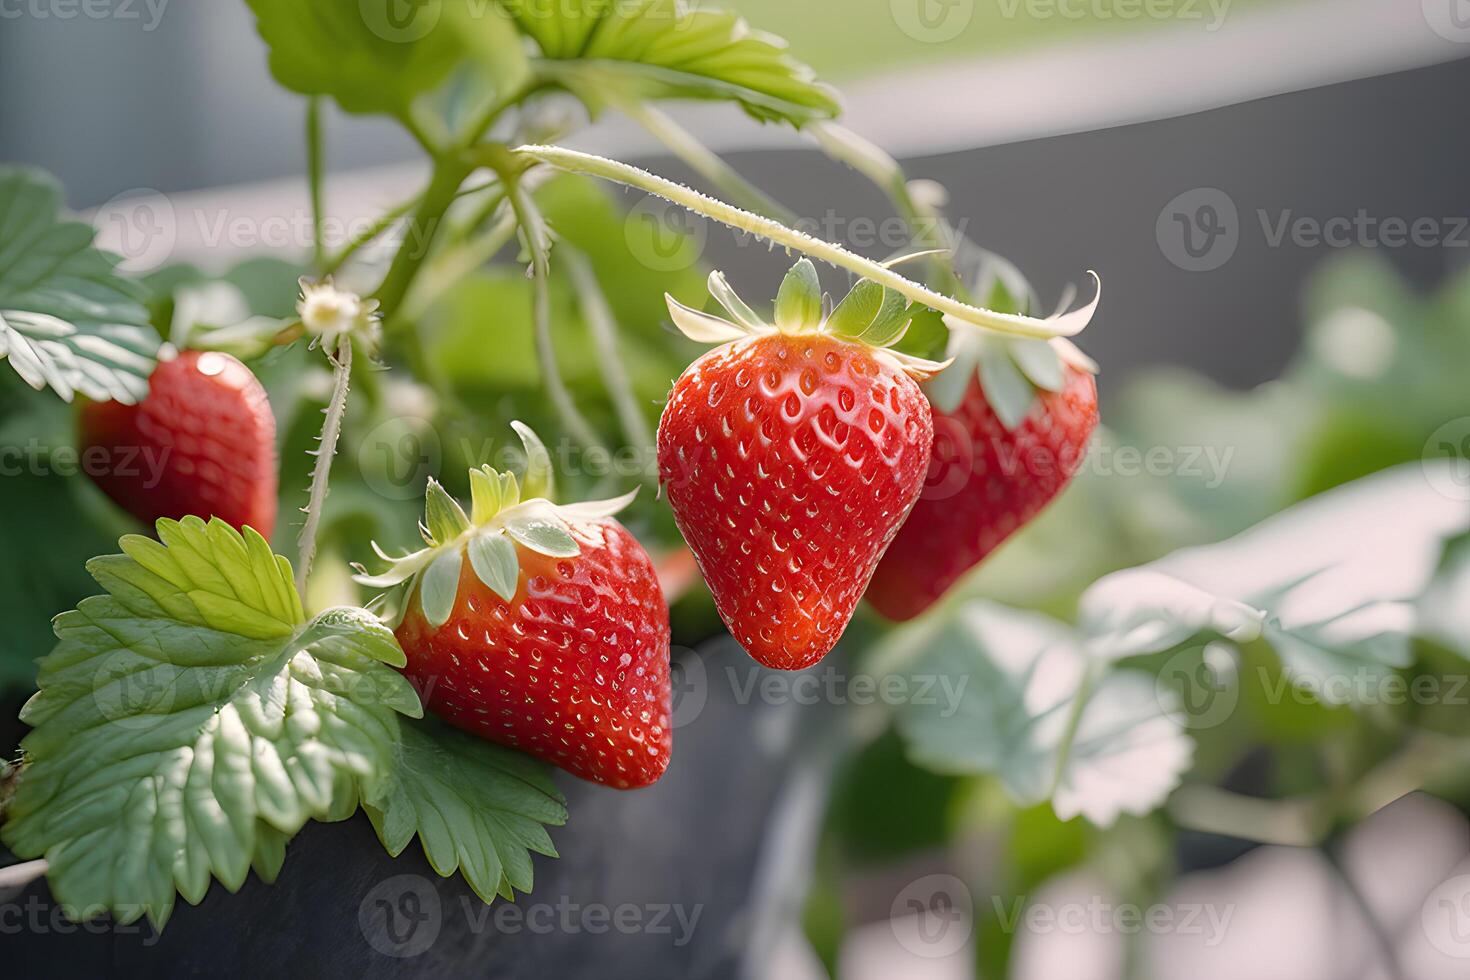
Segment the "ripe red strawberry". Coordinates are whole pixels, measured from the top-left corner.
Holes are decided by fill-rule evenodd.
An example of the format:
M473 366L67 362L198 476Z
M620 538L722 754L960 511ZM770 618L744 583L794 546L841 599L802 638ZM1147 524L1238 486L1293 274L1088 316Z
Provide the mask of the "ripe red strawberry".
M112 402L87 402L81 407L79 424L82 466L109 497L140 520L151 525L159 518L216 517L238 528L249 526L269 540L276 520L278 477L275 422L265 390L247 367L229 354L188 351L158 365L150 379L149 395L136 406Z
M764 325L715 273L710 288L737 322L709 316L668 300L675 322L694 339L732 342L703 356L677 381L657 433L660 474L680 529L696 557L724 621L740 644L764 666L794 670L810 666L828 653L844 631L878 561L921 491L932 435L929 405L909 372L934 367L881 349L901 336L908 323L907 303L896 294L864 280L825 321L815 268L804 259L787 276L776 303L776 326Z
M1072 365L1058 365L1056 390L1021 390L1023 418L1008 427L987 396L971 360L951 367L968 375L958 406L934 405L935 440L924 492L880 564L866 595L871 606L894 621L911 619L929 608L965 573L1038 514L1062 490L1085 459L1087 445L1098 421L1096 385L1090 373ZM992 348L982 356L1007 358L1004 349Z
M425 550L397 561L384 577L358 577L365 584L390 587L407 582L406 611L396 633L408 659L405 672L415 683L427 708L460 729L526 752L585 779L624 790L651 785L666 771L672 749L669 616L652 562L637 540L610 516L630 499L558 507L550 502L550 459L533 433L517 424L530 458L524 501L514 476L486 469L471 471L474 501L470 518L434 481L429 485Z

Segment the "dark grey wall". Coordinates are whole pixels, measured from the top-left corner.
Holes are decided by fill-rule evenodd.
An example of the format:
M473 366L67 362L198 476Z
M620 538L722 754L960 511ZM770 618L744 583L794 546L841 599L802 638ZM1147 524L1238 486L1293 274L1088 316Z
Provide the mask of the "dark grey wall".
M138 188L169 192L303 173L304 100L277 88L269 76L264 45L256 34L253 15L241 0L110 0L95 9L112 12L108 17L4 16L0 24L0 161L32 163L60 176L72 207L96 206L119 193ZM412 140L388 121L332 115L330 133L335 167L362 166L413 158Z
M1370 218L1430 219L1455 240L1443 246L1380 248L1416 284L1427 289L1470 262L1470 231L1456 226L1470 215L1470 130L1460 122L1461 94L1470 90L1470 59L1449 64L1271 98L1182 118L909 161L910 175L938 179L950 189L953 214L967 221L970 236L1009 257L1030 275L1047 302L1091 268L1102 274L1105 300L1083 346L1105 365L1112 382L1141 363L1188 364L1232 385L1247 386L1275 377L1298 344L1302 286L1313 270L1340 249L1271 244L1258 212L1274 228L1285 213L1321 222L1365 211ZM734 158L743 171L808 217L821 221L829 210L848 218L889 214L878 195L860 177L817 159L755 153ZM1235 253L1212 271L1185 271L1168 260L1164 247L1179 255L1178 238L1160 243L1156 226L1162 211L1178 195L1201 187L1225 191L1238 211ZM776 273L788 260L712 231L706 256L718 265ZM1205 262L1222 260L1230 238L1225 237Z

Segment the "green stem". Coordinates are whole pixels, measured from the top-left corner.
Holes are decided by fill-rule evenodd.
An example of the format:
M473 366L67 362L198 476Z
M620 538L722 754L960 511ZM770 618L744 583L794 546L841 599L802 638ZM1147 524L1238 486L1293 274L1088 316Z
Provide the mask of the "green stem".
M334 360L334 388L326 410L324 423L318 446L307 506L304 510L306 517L298 542L300 556L296 572L298 591L304 604L307 594L307 586L317 547L317 537L328 491L330 471L337 448L348 397L352 363L352 339L350 334L343 334L340 339Z
M583 255L565 247L563 253L579 298L581 309L597 353L597 359L604 383L612 400L628 443L644 451L654 446L654 436L639 404L618 347L616 319L602 290L591 265Z
M324 146L321 117L321 99L318 95L308 98L306 128L308 175L312 213L313 247L313 267L320 272L326 264L326 252L324 236Z
M908 279L884 265L776 222L750 213L643 170L608 159L555 146L531 145L517 148L514 152L560 170L613 181L653 194L703 216L841 268L894 290L912 301L980 327L1008 335L1046 339L1077 334L1087 323L1096 305L1051 321L982 309L941 294Z
M456 158L440 161L410 220L402 243L376 295L385 311L389 327L401 327L402 322L396 312L419 270L427 259L446 213L457 197L460 186L473 167Z
M549 258L551 243L544 219L521 183L518 174L503 172L501 176L506 188L509 200L532 260L533 286L533 310L537 354L549 398L568 434L585 448L606 450L594 430L577 408L560 372L552 339L549 282L550 277Z
M711 183L740 207L788 225L795 223L796 215L789 209L774 200L740 174L669 116L652 104L636 100L619 102L619 109L640 125L693 170Z

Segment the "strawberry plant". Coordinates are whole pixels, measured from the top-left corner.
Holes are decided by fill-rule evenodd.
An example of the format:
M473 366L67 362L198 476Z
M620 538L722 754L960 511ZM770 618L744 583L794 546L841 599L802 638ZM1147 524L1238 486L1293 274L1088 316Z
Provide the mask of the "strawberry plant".
M280 86L302 97L314 216L312 249L213 272L176 265L133 280L62 209L52 180L22 167L0 171L0 435L41 449L35 468L0 480L1 544L0 605L12 629L0 681L35 687L19 718L29 730L0 779L0 841L45 874L70 913L165 925L179 902L278 875L302 826L364 815L391 856L418 842L439 875L460 874L486 903L533 888L533 856L556 857L552 831L571 820L561 774L636 792L679 765L670 650L722 626L764 668L796 672L829 661L889 678L947 678L954 704L907 702L831 721L803 745L838 773L823 847L790 863L811 873L811 938L839 920L840 855L902 854L907 832L929 846L980 826L1025 850L1033 833L1064 843L1007 871L1016 890L1136 836L1207 825L1235 729L1193 725L1187 678L1241 676L1246 663L1305 691L1329 722L1364 705L1328 682L1360 668L1377 678L1420 669L1431 655L1463 655L1464 515L1397 470L1305 499L1382 467L1342 473L1330 451L1289 479L1285 459L1312 458L1304 431L1334 433L1343 406L1394 404L1406 381L1349 390L1309 363L1266 397L1290 401L1282 464L1202 501L1177 497L1175 484L1102 477L1084 467L1089 452L1147 444L1150 425L1236 432L1205 410L1225 397L1191 388L1183 410L1145 411L1163 381L1131 388L1115 430L1099 427L1097 365L1073 343L1099 307L1068 292L1050 316L1020 272L958 233L929 187L839 122L840 101L784 44L727 12L674 0L427 3L405 28L385 0L247 0ZM661 106L676 99L726 103L755 123L791 127L881 188L911 232L902 250L870 256L795 229L790 212L680 128ZM328 108L396 121L428 163L424 186L334 248L326 239ZM610 186L634 190L792 254L784 280L733 285L723 272L640 261L657 231L626 219ZM708 186L708 194L633 165L562 146L574 120L613 113L642 126ZM1324 828L1364 809L1324 789L1311 803ZM1418 417L1385 436L1390 464L1424 444ZM1417 719L1377 718L1387 741L1411 739ZM1464 393L1455 374L1437 384L1439 413ZM889 819L882 809L912 800L934 811ZM1248 403L1217 414L1258 418L1279 406ZM880 849L853 842L876 825L894 836ZM1368 751L1341 764L1365 774L1383 760ZM1404 377L1454 361L1429 351Z

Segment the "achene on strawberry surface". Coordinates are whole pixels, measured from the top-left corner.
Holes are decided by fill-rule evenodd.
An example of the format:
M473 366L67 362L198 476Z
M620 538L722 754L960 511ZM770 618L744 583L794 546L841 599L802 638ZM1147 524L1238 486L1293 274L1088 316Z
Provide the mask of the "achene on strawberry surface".
M966 573L1037 516L1062 491L1085 460L1088 444L1099 420L1094 364L1068 343L1029 343L1023 361L1026 373L1016 365L1011 342L976 337L970 327L951 325L953 365L926 387L934 410L935 438L924 492L877 568L865 598L884 617L902 621L916 617L932 606ZM993 379L993 393L985 390L986 375Z
M653 564L639 542L611 516L632 499L557 506L551 502L550 457L533 432L516 422L530 461L523 490L513 475L472 469L473 506L470 516L435 482L429 484L424 550L392 561L387 575L357 577L363 585L406 588L404 614L396 633L408 660L406 670L428 709L458 728L530 754L582 778L621 789L644 787L658 780L669 764L672 748L669 617Z
M186 351L159 364L150 378L148 396L135 406L114 402L84 402L79 412L79 442L84 459L99 455L105 466L87 468L92 480L115 502L151 528L159 518L217 517L239 529L250 526L268 540L273 532L277 510L278 471L275 422L266 392L249 368L231 355L217 352Z
M929 405L912 376L939 367L883 349L901 337L909 322L908 305L898 294L865 280L826 318L815 268L804 258L787 276L777 300L775 325L764 323L734 295L718 272L711 276L710 289L734 320L713 317L668 300L676 325L696 340L727 343L696 361L676 383L657 433L660 475L681 532L696 557L727 627L750 655L766 666L795 671L817 662L831 650L844 631L876 565L921 491L933 433Z

